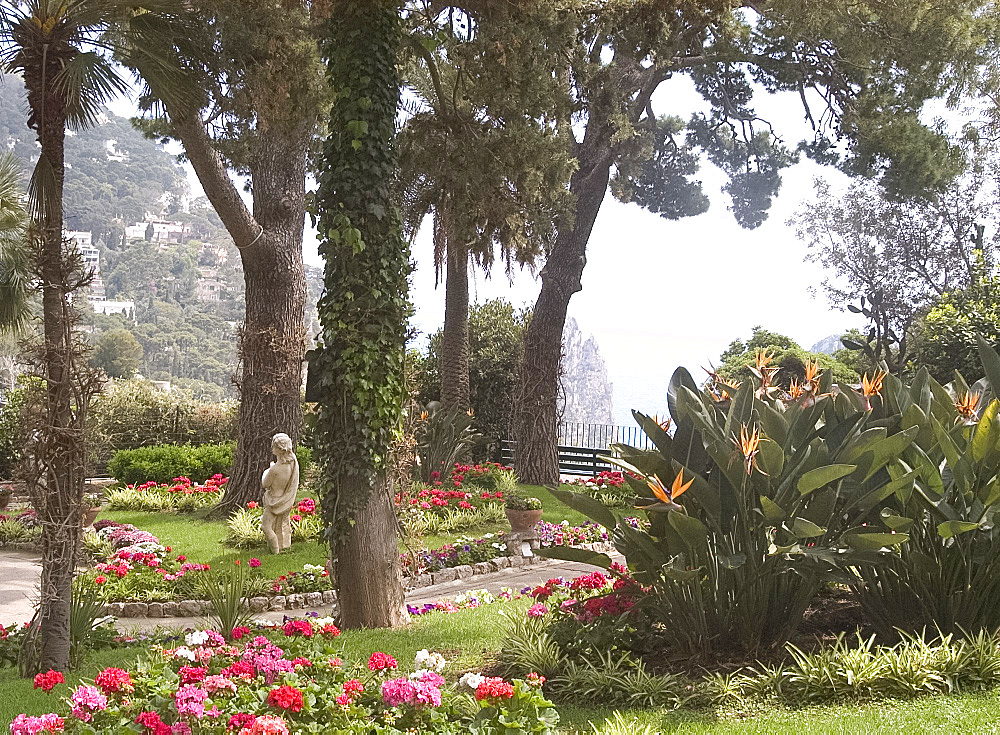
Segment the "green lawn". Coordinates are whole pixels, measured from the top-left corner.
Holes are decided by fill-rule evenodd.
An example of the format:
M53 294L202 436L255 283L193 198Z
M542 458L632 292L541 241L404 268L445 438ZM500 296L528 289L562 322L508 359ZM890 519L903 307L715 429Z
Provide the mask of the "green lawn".
M301 571L303 564L325 564L329 552L322 543L296 541L289 550L279 555L273 555L263 546L247 549L235 549L222 543L228 531L225 520L207 520L208 509L188 514L180 514L172 512L104 511L98 517L134 525L157 536L164 545L171 546L174 553L183 554L192 562L211 564L235 558L247 559L254 555L262 561L260 572L269 579L291 571ZM543 520L557 524L567 519L572 525L581 525L587 518L559 501L545 488L537 486L523 486L525 493L540 499L543 504ZM456 540L454 536L426 536L421 543L427 548L437 548ZM471 529L459 535L481 536L487 533L496 533L507 528L505 523ZM299 492L304 498L309 493Z
M776 734L823 733L851 735L862 733L997 733L1000 720L1000 690L986 693L795 709L761 706L752 713L671 712L662 710L634 710L622 712L627 725L623 732L637 732L640 726L650 726L655 733ZM418 617L406 628L393 631L347 631L341 636L345 661L363 661L376 649L393 655L406 667L418 650L425 648L443 653L448 660L449 680L468 670L481 671L496 659L501 633L498 617L504 609L515 615L523 614L527 601L518 601L450 614L436 613ZM92 655L81 670L51 694L33 691L30 680L20 680L12 670L0 670L0 733L17 713L25 711L35 715L50 711L81 677L91 677L103 667L114 665L128 667L137 654L137 649L98 652ZM599 726L598 732L619 733L599 727L614 711L603 708L563 704L559 706L565 733L592 733L591 722Z

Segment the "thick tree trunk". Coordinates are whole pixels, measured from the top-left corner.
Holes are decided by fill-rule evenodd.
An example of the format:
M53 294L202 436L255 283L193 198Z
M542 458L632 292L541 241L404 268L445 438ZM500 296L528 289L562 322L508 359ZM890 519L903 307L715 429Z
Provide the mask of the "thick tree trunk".
M241 251L246 289L246 314L240 340L241 369L237 381L241 399L238 418L238 441L233 471L216 514L226 516L251 501L260 501L262 493L260 477L271 461L271 439L278 431L288 434L297 445L300 435L302 415L301 405L302 371L305 348L304 312L306 292L302 245L305 204L305 137L293 141L260 131L251 168L254 198L254 218L262 229L258 240Z
M405 604L400 564L392 482L386 475L382 475L376 483L367 506L356 514L355 523L348 538L336 548L335 574L338 593L340 623L343 628L374 628L397 627L410 621ZM367 492L367 488L359 488L353 492Z
M574 229L561 231L541 273L542 286L525 335L524 351L514 412L515 468L521 481L528 484L555 486L559 480L557 441L557 400L563 329L571 296L582 288L581 279L586 262L586 247L609 182L610 164L601 163L594 166L579 168L571 180L571 189L577 196Z
M466 411L470 409L469 355L469 252L452 230L447 228L445 315L441 346L441 398L445 408L456 408Z
M233 510L261 497L260 477L271 461L271 438L277 432L287 433L297 444L301 428L301 373L305 347L304 311L306 290L302 251L302 241L305 207L305 157L313 120L302 120L297 128L281 125L260 126L253 140L250 169L253 191L253 213L247 210L212 144L198 115L192 114L174 119L174 131L178 135L206 193L241 253L246 289L246 313L240 340L240 372L236 380L241 396L236 457L224 498L213 514L227 517Z

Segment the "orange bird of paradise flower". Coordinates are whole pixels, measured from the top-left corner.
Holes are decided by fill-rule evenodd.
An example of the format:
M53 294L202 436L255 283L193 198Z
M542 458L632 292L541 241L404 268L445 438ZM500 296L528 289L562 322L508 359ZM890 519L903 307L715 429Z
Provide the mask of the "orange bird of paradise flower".
M665 504L676 504L676 499L690 488L694 481L694 477L684 484L683 472L682 468L675 477L669 490L665 486L657 475L647 478L647 483L650 488L658 500Z
M983 396L979 393L966 393L960 397L954 404L956 409L962 418L966 420L972 419L975 415L980 401Z
M761 436L759 428L755 427L751 432L745 423L741 428L739 442L740 449L744 457L744 464L748 477L754 468L762 474L767 474L758 466L756 458L759 451Z
M819 377L819 365L818 361L812 360L806 360L804 366L805 378L805 382L811 386L814 391L818 389Z
M803 386L799 384L798 380L793 378L790 383L788 391L790 398L794 399L798 399L803 395L804 391Z
M862 392L864 396L869 397L875 395L880 395L883 386L883 382L887 375L885 371L880 370L875 372L871 379L866 372L862 378Z

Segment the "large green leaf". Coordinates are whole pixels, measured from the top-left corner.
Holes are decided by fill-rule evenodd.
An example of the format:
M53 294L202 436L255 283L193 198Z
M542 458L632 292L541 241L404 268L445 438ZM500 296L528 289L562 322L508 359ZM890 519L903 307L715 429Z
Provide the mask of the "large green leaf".
M901 532L908 532L916 520L895 514L890 508L886 508L881 511L880 515L883 522L887 527L894 531Z
M644 433L652 442L661 453L667 457L670 457L672 453L672 439L665 429L654 419L637 411L632 412L634 418Z
M995 394L1000 395L1000 357L990 344L983 338L981 334L977 334L977 340L979 348L980 359L987 377ZM968 392L967 386L965 391Z
M969 521L951 520L940 523L937 528L938 534L943 538L950 538L979 528L979 523Z
M863 455L870 455L872 459L866 470L862 481L868 480L880 469L890 462L900 457L905 449L911 445L918 431L918 427L915 426L874 442ZM859 467L863 462L859 459L857 463Z
M768 438L762 438L759 443L758 447L757 464L764 473L773 478L780 477L784 464L784 453L781 447L774 441Z
M612 561L610 557L605 554L581 548L565 546L552 546L537 549L535 553L541 557L589 564L606 569L610 568Z
M850 464L831 464L808 471L801 476L797 485L800 494L804 496L822 487L838 480L854 472L856 465Z
M973 461L980 462L992 451L996 449L997 419L997 412L1000 401L994 399L985 409L981 418L974 431L970 446Z
M876 551L888 546L897 546L909 541L909 535L905 533L892 533L861 532L857 533L845 533L843 539L853 549L860 551Z
M668 512L668 520L670 524L677 532L688 546L692 548L698 548L704 546L707 541L708 535L708 529L699 519L681 512L673 511Z
M787 513L777 504L772 500L766 496L761 495L760 498L761 510L766 520L771 523L777 523L783 520L787 517Z
M794 518L790 527L786 524L785 528L797 538L802 539L818 537L825 533L826 529L809 520L802 518Z

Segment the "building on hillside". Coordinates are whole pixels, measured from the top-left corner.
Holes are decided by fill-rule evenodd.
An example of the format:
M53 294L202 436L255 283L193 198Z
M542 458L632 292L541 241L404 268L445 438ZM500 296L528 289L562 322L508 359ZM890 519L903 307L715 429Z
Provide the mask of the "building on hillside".
M135 314L135 302L131 300L126 301L112 300L92 300L91 305L96 313L105 315L120 314L128 318L134 318Z
M186 242L191 233L191 225L186 223L159 219L147 213L145 220L125 228L125 236L127 240L133 240L144 239L161 244Z
M199 302L208 303L214 303L219 302L222 298L224 293L228 292L228 288L226 284L218 279L213 277L198 277L196 284L196 296Z

